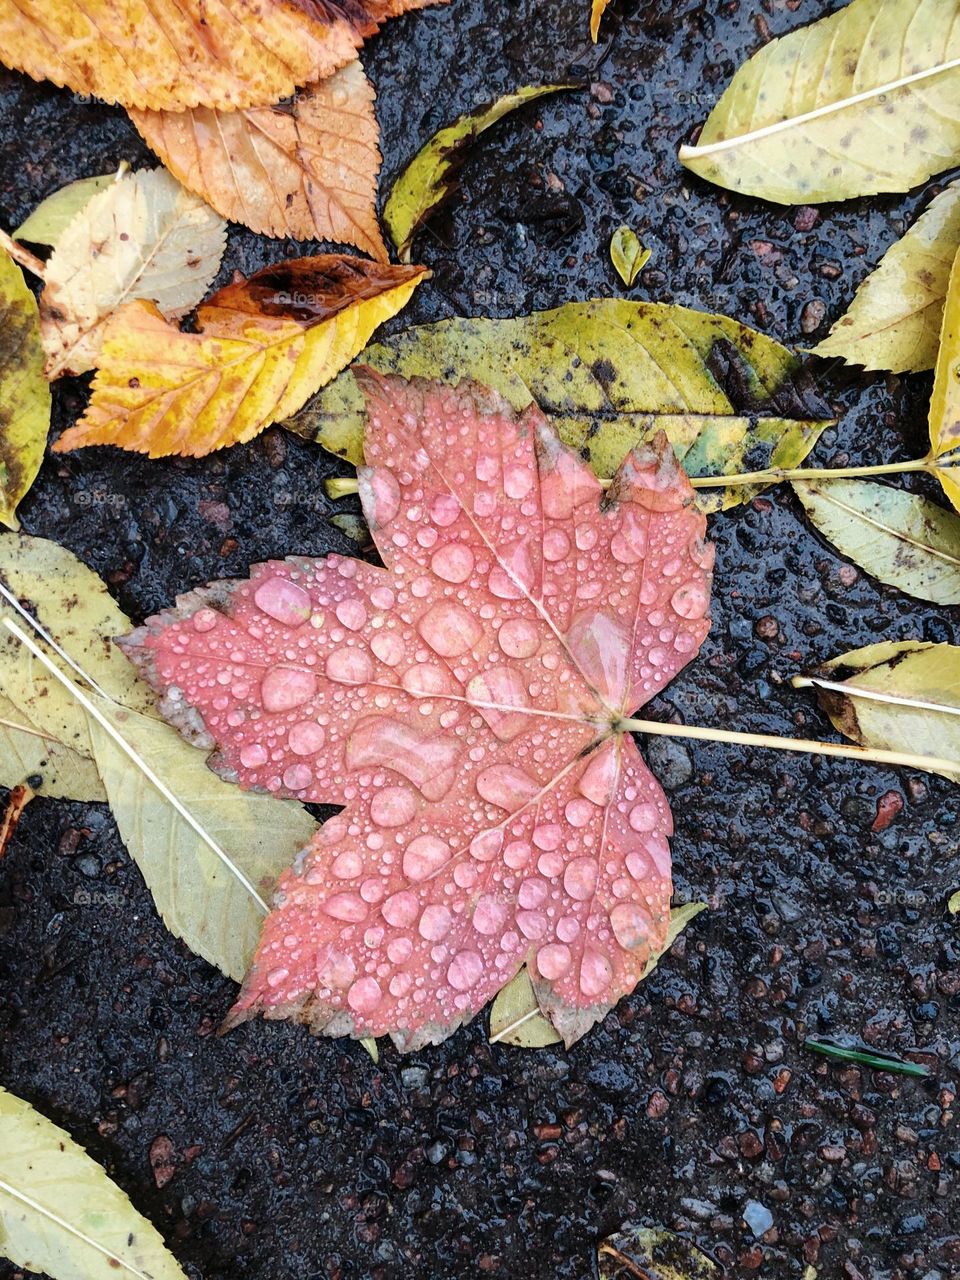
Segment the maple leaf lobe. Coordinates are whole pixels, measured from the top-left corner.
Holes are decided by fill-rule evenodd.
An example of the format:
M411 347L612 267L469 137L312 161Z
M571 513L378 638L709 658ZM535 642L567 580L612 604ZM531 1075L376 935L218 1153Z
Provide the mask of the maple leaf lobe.
M329 1034L390 1035L405 1049L440 1040L481 1008L526 962L542 1007L569 1044L634 986L665 937L669 914L671 818L666 798L629 736L614 732L620 719L656 693L694 655L707 631L711 553L690 488L665 440L631 453L608 494L535 407L518 416L496 394L466 383L457 388L367 374L360 375L370 412L360 496L385 568L335 556L256 565L249 581L217 584L192 595L127 639L125 648L164 696L166 715L217 746L215 767L247 786L343 806L284 877L231 1022L251 1016L293 1017Z

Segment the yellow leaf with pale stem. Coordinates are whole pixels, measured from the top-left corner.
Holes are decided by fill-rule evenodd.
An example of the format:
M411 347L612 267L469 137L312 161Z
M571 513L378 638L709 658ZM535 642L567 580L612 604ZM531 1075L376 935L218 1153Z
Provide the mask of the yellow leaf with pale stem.
M198 312L199 333L183 333L165 321L153 303L129 303L108 321L92 398L84 418L52 447L61 452L90 444L112 444L153 457L173 455L199 457L223 447L250 440L271 423L296 412L315 391L334 376L360 352L375 329L404 306L425 274L425 268L379 264L343 255L323 255L283 262L217 292Z
M332 77L298 92L290 102L233 113L197 107L190 111L130 111L131 118L146 141L183 185L198 194L222 215L261 234L351 244L384 262L388 257L375 215L376 183L381 161L373 89L356 59Z

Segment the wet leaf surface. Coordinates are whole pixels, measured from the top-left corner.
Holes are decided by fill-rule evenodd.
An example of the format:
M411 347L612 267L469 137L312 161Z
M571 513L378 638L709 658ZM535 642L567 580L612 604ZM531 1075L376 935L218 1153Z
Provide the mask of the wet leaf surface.
M517 409L534 402L550 417L564 442L582 451L597 475L609 479L631 448L664 430L690 476L736 473L766 465L791 466L803 460L828 424L829 410L801 362L783 346L729 318L669 305L603 299L505 320L453 319L406 331L364 350L359 361L383 372L457 380L467 376L499 390ZM363 402L349 369L286 426L356 463L362 455ZM732 485L727 491L697 494L703 510L739 505L754 496L758 489Z
M0 248L0 522L11 528L19 527L15 509L32 484L41 465L50 423L51 405L50 391L43 373L43 358L37 305L25 282L20 268Z
M55 1280L99 1279L151 1276L151 1280L185 1280L185 1276L151 1223L136 1211L126 1195L70 1136L23 1100L0 1088L0 1220L3 1224L2 1245L5 1256L31 1272L43 1272Z
M406 1051L441 1041L482 1007L526 964L542 1011L569 1046L633 988L664 944L669 923L669 806L620 722L692 660L707 631L712 548L704 544L705 521L665 439L629 454L606 496L590 470L562 444L536 407L519 416L486 388L384 379L368 373L361 383L369 406L361 487L365 514L386 569L336 557L258 565L248 583L216 584L187 598L124 641L125 650L162 695L161 708L173 724L217 749L214 766L246 787L311 802L346 804L282 881L250 972L229 1020L233 1026L258 1013L304 1022L316 1032L361 1037L389 1034Z
M723 1273L718 1265L712 1259L689 1240L660 1228L628 1227L601 1242L597 1251L600 1280L719 1280Z
M299 409L309 395L348 364L378 326L404 306L424 276L424 268L377 264L343 255L322 255L278 264L218 291L197 311L197 332L184 332L166 322L154 303L130 301L105 322L92 396L84 417L52 446L59 452L96 444L112 444L155 457L170 455L199 457L232 444L247 442L273 422Z
M706 122L696 145L681 148L680 161L700 176L732 190L787 204L840 200L881 192L902 192L955 164L960 151L960 38L955 0L930 5L929 0L852 0L840 10L764 46L737 73Z
M900 240L895 242L875 269L861 284L848 310L832 327L829 336L813 349L822 357L838 357L871 370L918 371L932 368L936 362L944 305L951 269L960 244L960 184L955 183L939 194Z

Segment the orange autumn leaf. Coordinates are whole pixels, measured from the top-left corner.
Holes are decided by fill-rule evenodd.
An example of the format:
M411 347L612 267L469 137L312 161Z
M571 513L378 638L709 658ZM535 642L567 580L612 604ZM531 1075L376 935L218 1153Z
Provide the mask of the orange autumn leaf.
M130 115L143 137L181 184L202 197L223 216L261 234L351 244L381 260L388 259L375 214L376 183L381 161L373 89L356 59L332 77L299 92L290 101L240 112L224 112L200 107L185 112L132 110Z
M386 19L442 0L237 0L69 0L0 0L0 60L10 67L105 101L132 107L181 110L200 105L227 110L266 105L292 93L297 86L321 80L352 60L365 38L375 33Z
M425 275L425 268L381 264L333 253L282 262L218 291L197 312L198 333L184 333L166 321L152 302L138 301L120 308L107 323L90 404L83 418L61 436L52 449L61 452L88 445L110 444L155 457L174 455L199 457L226 446L250 440L271 423L289 416L358 354L378 326L401 309Z

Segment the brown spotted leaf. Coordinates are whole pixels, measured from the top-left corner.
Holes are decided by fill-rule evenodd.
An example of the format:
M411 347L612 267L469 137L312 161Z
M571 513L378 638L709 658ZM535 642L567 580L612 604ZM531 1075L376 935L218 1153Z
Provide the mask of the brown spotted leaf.
M348 558L293 559L256 566L249 581L216 583L187 597L127 639L124 647L162 696L163 714L201 745L216 747L212 767L247 787L346 807L325 826L282 882L231 1021L262 1015L297 1019L326 1034L393 1037L405 1049L441 1040L472 1016L526 964L542 1010L570 1044L636 985L669 930L671 816L666 798L620 723L692 659L707 631L712 548L704 544L705 520L664 436L628 454L606 494L588 467L560 441L536 406L518 415L500 396L474 384L445 385L365 374L369 424L360 497L385 568Z
M223 216L264 235L351 244L381 260L388 257L377 222L375 200L380 161L373 89L356 59L333 76L296 93L291 100L237 113L199 107L189 111L131 111L131 117L147 142L184 186L201 196Z

